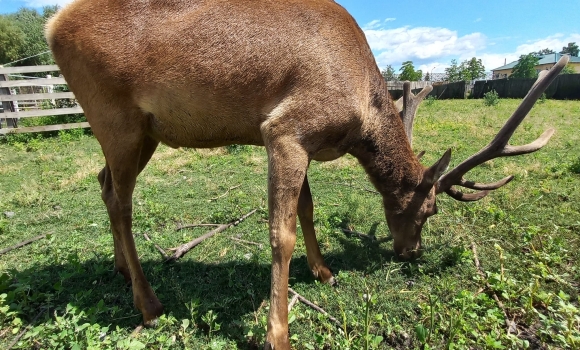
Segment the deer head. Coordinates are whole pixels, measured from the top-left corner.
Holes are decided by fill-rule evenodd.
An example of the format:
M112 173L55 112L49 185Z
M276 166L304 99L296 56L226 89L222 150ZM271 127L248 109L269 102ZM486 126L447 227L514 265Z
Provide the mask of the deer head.
M422 177L414 189L403 194L399 194L399 199L395 201L385 200L385 208L387 221L394 238L394 249L398 256L404 259L414 258L421 254L421 229L427 218L437 213L436 195L444 193L459 201L477 201L487 196L490 192L503 186L513 180L513 175L493 183L479 183L465 179L464 175L472 169L494 158L520 155L534 152L545 146L555 131L553 128L547 130L535 141L526 145L518 146L508 145L509 140L538 99L558 75L570 59L565 55L549 71L542 71L537 80L516 110L489 144L448 172L444 173L449 164L451 157L450 149L431 167L423 169ZM409 143L412 142L413 121L420 101L431 91L431 87L424 88L417 96L413 95L410 90L410 85L407 81L404 86L404 95L396 104L403 122ZM464 193L453 187L458 186L479 191L474 193ZM421 158L422 153L416 157Z

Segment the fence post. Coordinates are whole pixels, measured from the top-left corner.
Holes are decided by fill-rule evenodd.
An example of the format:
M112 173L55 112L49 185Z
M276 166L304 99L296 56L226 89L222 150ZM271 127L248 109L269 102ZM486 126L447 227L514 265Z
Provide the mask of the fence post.
M2 106L4 113L9 112L14 112L14 106L12 101L2 101ZM6 123L8 128L16 128L17 126L17 119L15 118L6 118ZM0 95L10 95L11 93L9 88L0 88ZM3 74L0 74L0 81L8 81L8 76ZM0 129L1 127L1 119L0 121Z

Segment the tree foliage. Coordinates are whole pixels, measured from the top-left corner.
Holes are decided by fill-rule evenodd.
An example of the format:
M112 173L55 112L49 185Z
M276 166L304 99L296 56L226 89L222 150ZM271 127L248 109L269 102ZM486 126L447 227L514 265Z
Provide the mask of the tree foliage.
M406 80L411 81L419 81L421 80L423 75L421 70L416 71L412 61L406 61L402 63L402 68L401 66L400 71L399 80L404 81Z
M483 64L481 59L477 59L474 57L469 60L465 60L461 65L462 69L463 80L474 80L482 78L485 78L486 74L485 73L485 68Z
M580 49L576 42L571 42L565 47L563 47L562 51L559 53L564 54L569 54L569 55L578 57L580 52Z
M396 81L397 79L395 75L395 71L392 67L391 65L387 65L381 72L381 73L383 77L386 81Z
M24 33L14 23L4 16L0 16L0 64L18 60L20 53L20 47L24 46L25 37Z
M521 55L517 63L514 67L510 76L510 78L535 78L539 75L535 67L539 64L539 58L533 53L525 55Z
M538 56L542 56L550 54L554 54L556 52L550 49L546 48L541 50L540 50L536 52L531 52L535 55Z
M573 67L569 64L567 64L562 70L560 73L561 74L577 74L577 73Z
M445 80L451 82L461 81L462 80L461 71L456 59L452 59L451 61L451 65L447 68L445 70L446 76Z
M37 55L49 50L44 35L44 27L47 20L58 10L58 6L48 6L43 8L41 13L34 9L22 8L13 14L0 15L0 64L4 64L24 58ZM16 66L50 64L54 61L50 53L29 58L13 64Z
M453 59L450 66L445 69L446 76L446 80L450 82L474 80L486 77L485 68L481 60L474 57L468 60L464 60L459 66L457 60Z

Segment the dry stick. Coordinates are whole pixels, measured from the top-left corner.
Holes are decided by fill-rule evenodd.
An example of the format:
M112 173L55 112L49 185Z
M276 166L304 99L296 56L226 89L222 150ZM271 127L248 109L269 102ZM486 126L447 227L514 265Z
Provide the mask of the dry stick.
M489 289L492 294L492 296L502 311L507 329L508 336L512 331L517 331L515 324L511 321L509 319L506 312L503 303L499 299L489 283L486 276L481 267L480 264L477 253L475 242L472 241L471 244L473 254L473 258L477 271L480 276L485 282L486 287Z
M221 198L226 196L229 192L229 191L240 187L242 185L236 185L238 186L233 186L227 189L226 192L219 196L214 198L210 198L209 201L214 201Z
M288 312L290 312L293 307L298 300L298 294L294 294L294 296L293 297L288 305Z
M148 241L154 244L155 248L160 252L164 259L165 257L166 261L169 257L165 251L157 244L151 240L149 236L145 233L143 233L144 238Z
M182 225L177 227L176 230L177 231L178 231L189 228L202 227L217 227L221 225L222 224L191 224L189 225Z
M31 321L13 340L8 347L7 350L10 350L19 340L32 326L32 324L47 310L43 308Z
M193 240L178 247L174 254L165 261L174 261L180 258L190 250L206 239L211 237L218 233L223 231L232 226L236 226L248 217L257 211L257 209L255 209L250 212L237 220L227 224L223 224L219 226L215 229Z
M31 243L38 240L45 238L47 235L48 234L44 234L36 237L32 238L28 240L23 241L13 246L0 250L0 255L4 254L13 250L21 247Z
M261 243L254 242L241 239L235 237L231 237L229 238L235 241L240 243L244 243L257 246L260 248L258 249L263 249L263 244Z
M348 234L357 235L358 237L372 240L376 240L378 239L374 236L371 236L366 234L355 231L350 230L342 228L341 230L345 233Z
M343 326L340 321L328 314L325 310L313 303L308 300L304 297L299 294L295 291L292 288L288 287L288 291L290 292L302 302L310 307L328 317L330 321L331 321L341 329L342 329Z

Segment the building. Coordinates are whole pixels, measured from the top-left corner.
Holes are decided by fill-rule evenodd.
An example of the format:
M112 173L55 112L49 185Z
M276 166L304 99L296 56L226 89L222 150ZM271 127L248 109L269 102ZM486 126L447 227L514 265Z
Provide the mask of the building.
M560 59L563 54L558 53L549 54L540 56L539 64L535 67L538 73L542 70L547 70L554 66L556 62ZM493 74L493 79L497 79L506 78L510 76L512 72L513 68L518 62L517 60L506 65L496 68L492 70ZM580 57L570 56L569 65L577 72L575 73L580 73Z

